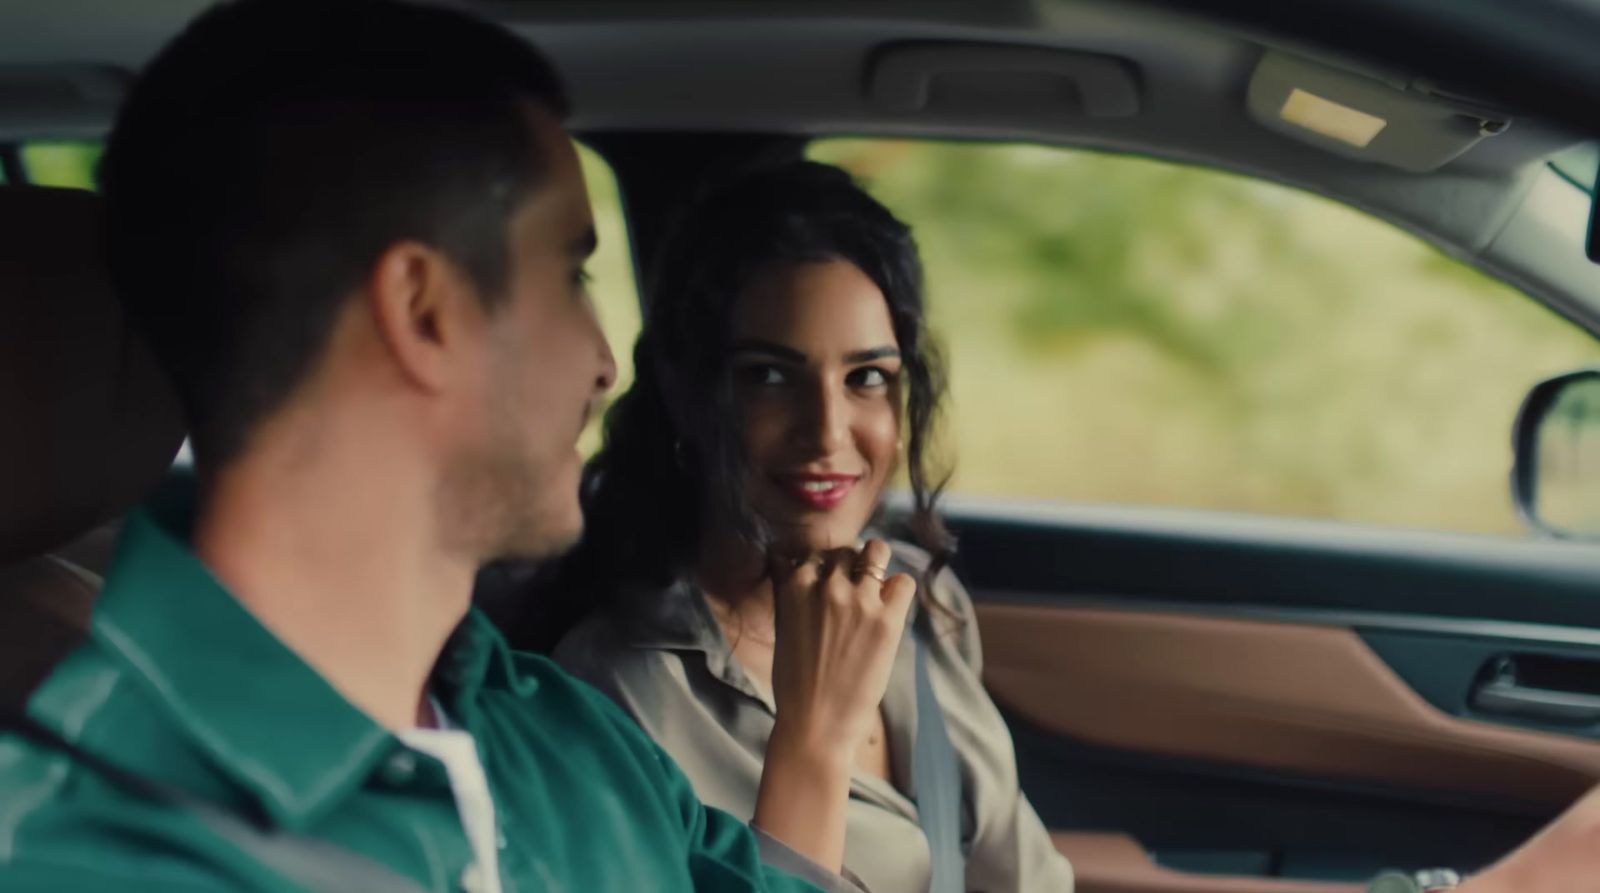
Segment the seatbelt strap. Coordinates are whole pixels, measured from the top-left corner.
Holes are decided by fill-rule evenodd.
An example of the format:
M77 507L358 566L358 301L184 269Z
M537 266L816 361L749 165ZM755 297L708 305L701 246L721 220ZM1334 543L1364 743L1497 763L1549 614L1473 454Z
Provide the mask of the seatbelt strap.
M422 885L378 862L320 840L266 827L265 822L252 822L220 806L181 790L133 773L74 743L25 714L8 708L0 708L0 731L11 731L41 746L59 752L138 797L191 813L211 830L265 866L313 893L429 893Z
M913 747L913 780L920 823L929 845L931 878L929 893L965 893L965 858L961 838L962 788L959 763L948 732L943 711L933 689L929 672L926 642L932 641L934 631L929 611L918 605L912 641L915 651L915 676L917 719Z

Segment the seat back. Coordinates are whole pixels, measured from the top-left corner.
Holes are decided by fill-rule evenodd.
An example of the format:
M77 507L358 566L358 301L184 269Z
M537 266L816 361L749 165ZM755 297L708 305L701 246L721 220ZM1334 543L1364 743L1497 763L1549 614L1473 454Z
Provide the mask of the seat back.
M182 442L183 427L177 401L145 345L127 326L103 269L100 201L93 194L76 190L0 187L0 703L21 704L50 668L82 638L99 578L51 552L121 515L159 480Z

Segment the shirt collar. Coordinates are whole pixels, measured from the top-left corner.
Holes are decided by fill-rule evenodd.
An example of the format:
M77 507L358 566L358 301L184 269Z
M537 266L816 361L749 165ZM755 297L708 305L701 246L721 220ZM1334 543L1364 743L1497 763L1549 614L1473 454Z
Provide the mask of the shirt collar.
M624 643L636 649L688 652L702 654L708 670L722 682L765 705L769 711L776 712L771 694L758 687L733 657L732 647L697 584L685 575L663 589L635 584L621 591L613 620ZM923 612L920 601L913 601L903 635L909 639ZM889 573L916 572L920 569L909 563L897 552L891 557Z
M399 744L392 734L351 703L256 619L206 568L186 543L193 518L192 505L139 509L130 515L93 618L91 635L130 668L169 712L169 717L231 780L256 800L276 823L290 828L305 827L363 783L379 761ZM470 731L477 693L485 686L515 682L509 651L487 620L474 612L459 627L434 674L453 713Z
M663 589L635 585L621 592L619 600L622 610L618 616L622 637L631 647L649 650L680 650L713 653L726 650L727 644L698 587L688 577L682 577Z
M620 592L614 619L624 642L637 649L695 651L717 655L728 651L730 647L698 586L685 574L663 589L633 583ZM920 574L921 567L905 560L898 547L891 557L888 572ZM922 606L919 598L913 602L906 627L909 631L918 620Z
M636 649L701 653L708 671L718 681L765 707L774 718L777 710L770 694L758 688L733 655L732 648L698 586L685 577L662 589L639 585L623 591L617 608L610 616L624 643ZM902 647L897 652L882 707L893 755L894 783L886 783L869 777L852 779L852 795L866 798L915 821L916 813L911 800L900 791L914 791L911 773L914 732L916 727L915 654L910 644L924 612L920 600L914 602L905 629ZM890 565L890 572L920 572L921 567L905 560L898 550Z
M770 712L776 711L770 694L757 686L733 656L732 648L697 585L685 576L662 589L637 584L622 591L612 618L623 642L635 649L681 652L700 655L709 673L726 685L761 704Z
M473 608L448 640L433 674L432 689L444 703L453 718L469 731L476 728L480 718L480 693L491 690L508 690L525 698L538 688L537 678L520 673L514 652L496 626L478 608Z

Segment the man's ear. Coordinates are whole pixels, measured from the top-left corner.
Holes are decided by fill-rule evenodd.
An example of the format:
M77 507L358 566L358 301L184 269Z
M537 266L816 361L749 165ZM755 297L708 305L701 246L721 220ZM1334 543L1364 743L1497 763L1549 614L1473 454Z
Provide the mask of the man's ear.
M446 385L451 373L451 359L466 337L468 303L475 299L469 282L458 266L436 249L413 240L394 243L380 255L369 272L365 290L367 302L379 339L405 379L428 391L438 391Z

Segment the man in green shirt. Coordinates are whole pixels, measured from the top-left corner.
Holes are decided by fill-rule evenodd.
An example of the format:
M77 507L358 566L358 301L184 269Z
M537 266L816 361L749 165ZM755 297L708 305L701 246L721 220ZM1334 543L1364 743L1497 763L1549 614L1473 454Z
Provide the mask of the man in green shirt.
M732 891L850 889L834 864L822 866L781 842L808 837L758 830L701 805L673 763L608 701L538 657L513 653L469 604L475 570L488 558L552 554L580 533L578 433L616 373L586 292L583 266L596 241L578 159L559 123L567 102L549 65L517 37L456 13L377 0L242 0L203 14L143 72L116 124L102 166L110 270L124 304L169 373L189 421L199 492L132 515L86 641L32 697L29 735L0 735L0 891L67 891ZM827 763L852 742L828 723L854 727L880 700L898 629L891 617L867 645L817 657L816 679L860 679L858 686L823 685L791 715L793 741Z

